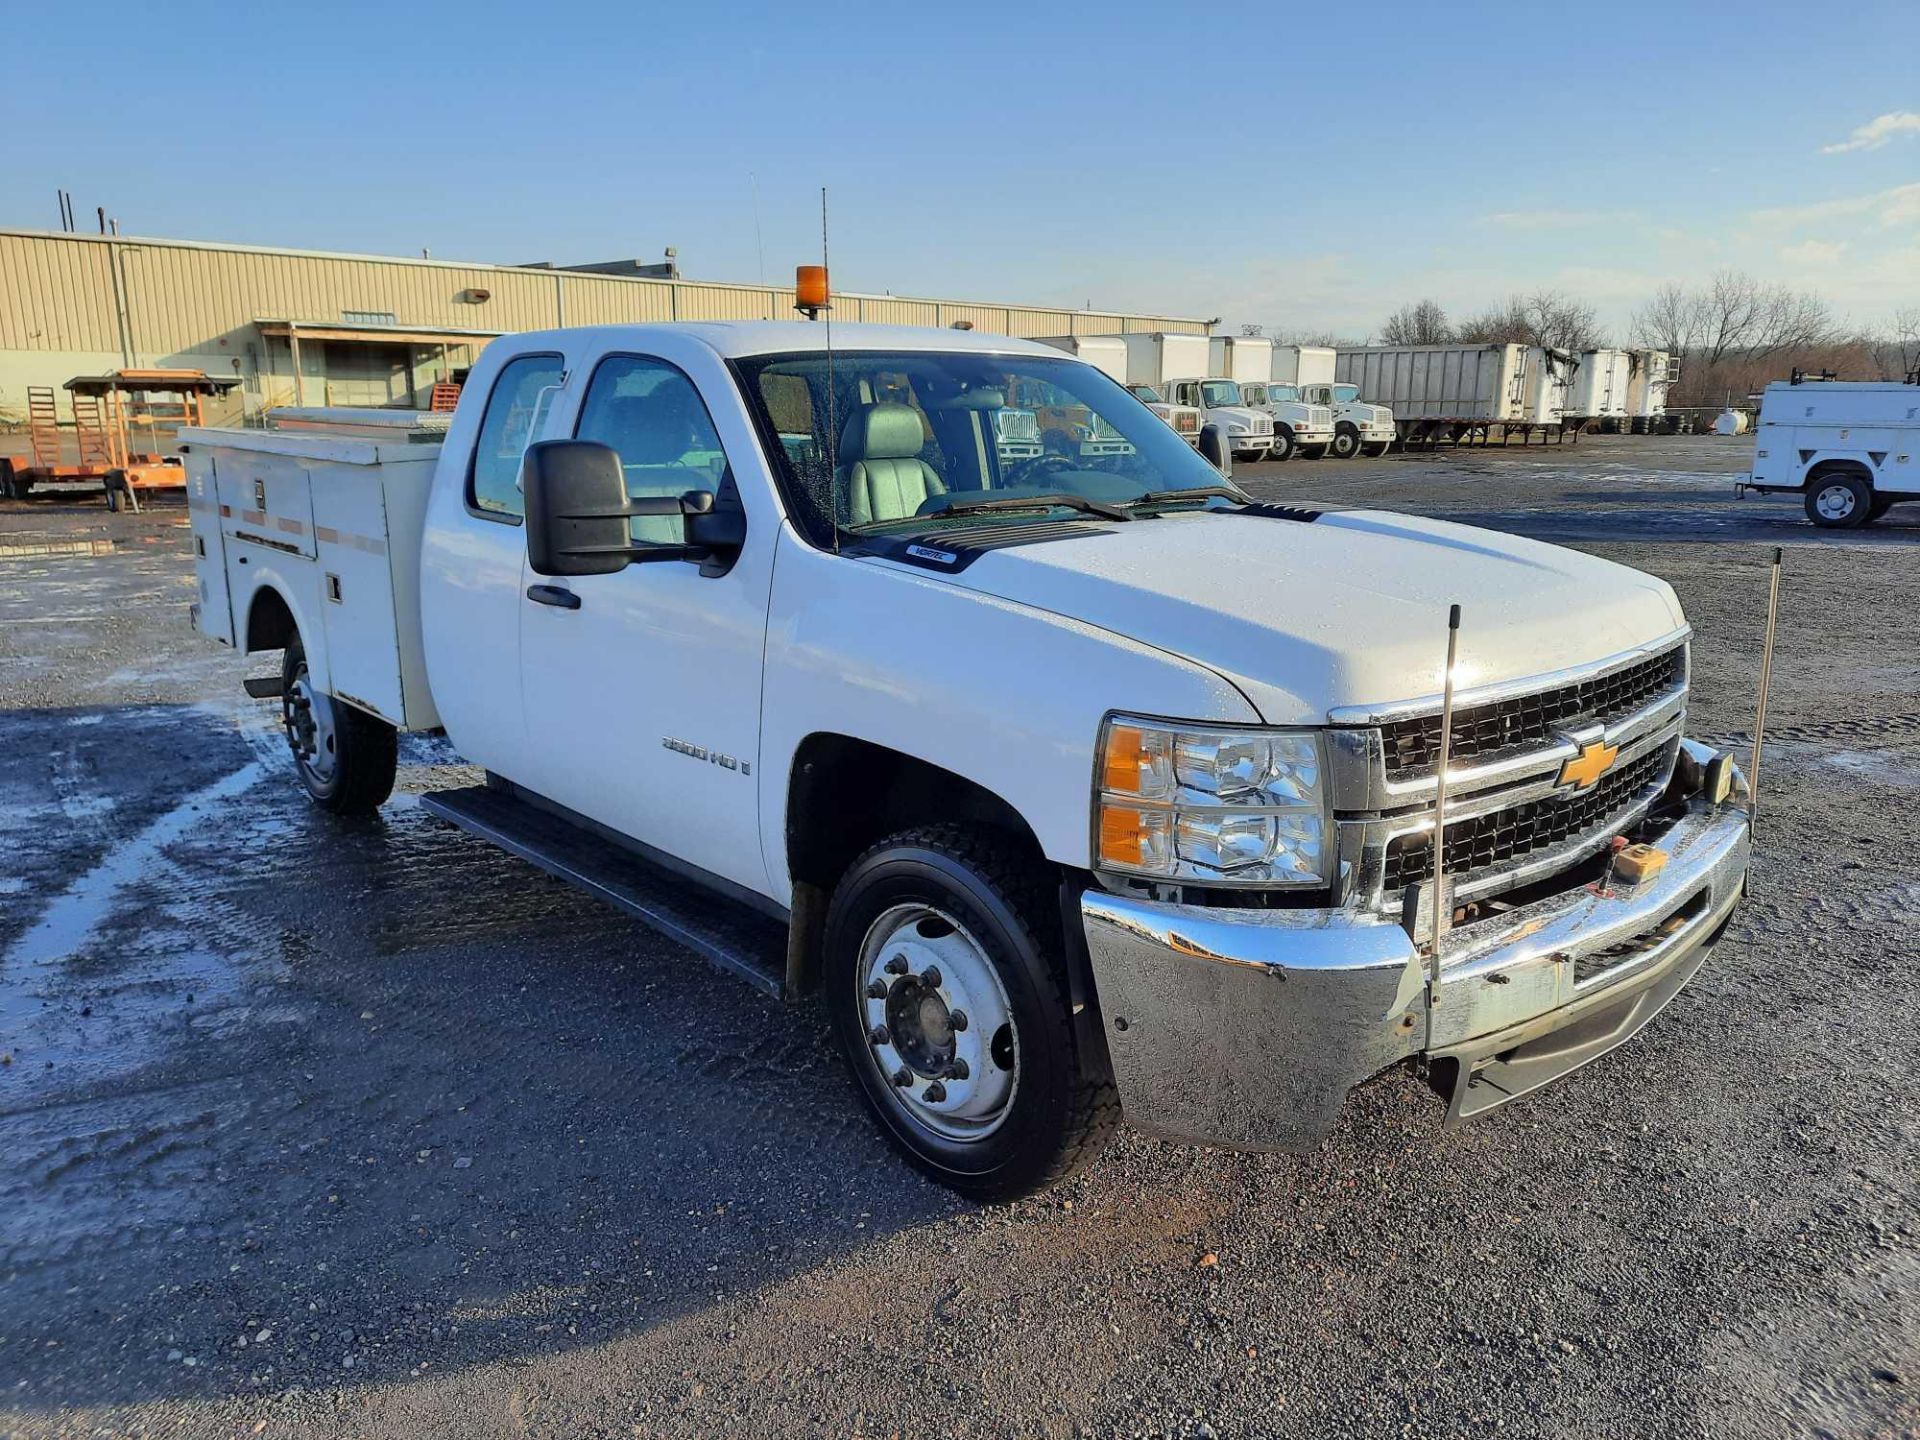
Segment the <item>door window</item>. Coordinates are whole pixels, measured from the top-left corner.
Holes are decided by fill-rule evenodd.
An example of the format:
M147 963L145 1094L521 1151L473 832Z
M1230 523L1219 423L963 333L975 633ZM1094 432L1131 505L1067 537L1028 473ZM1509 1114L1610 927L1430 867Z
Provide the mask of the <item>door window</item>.
M709 413L694 385L681 370L663 361L633 356L613 356L602 362L594 372L575 432L576 438L608 445L619 454L630 497L675 496L699 489L721 495L727 476L726 458ZM678 544L684 542L684 522L679 516L646 516L629 521L633 541L642 544Z
M521 458L564 378L564 360L558 355L522 356L506 364L497 378L481 422L469 485L469 504L475 513L517 524L525 512L520 486Z

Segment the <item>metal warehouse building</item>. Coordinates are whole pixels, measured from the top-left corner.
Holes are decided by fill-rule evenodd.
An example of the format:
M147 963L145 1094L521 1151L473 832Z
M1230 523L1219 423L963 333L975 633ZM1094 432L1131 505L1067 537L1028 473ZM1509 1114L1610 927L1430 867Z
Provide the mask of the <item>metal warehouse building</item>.
M498 266L116 236L0 229L0 418L19 420L25 411L27 386L60 386L71 377L123 367L187 367L241 380L233 403L250 411L282 404L424 405L432 383L465 368L488 340L504 333L568 325L684 320L795 318L793 288L616 275L542 266ZM1208 333L1207 322L1196 319L859 294L835 295L834 319L939 326L968 322L978 330L1024 336L1161 331Z

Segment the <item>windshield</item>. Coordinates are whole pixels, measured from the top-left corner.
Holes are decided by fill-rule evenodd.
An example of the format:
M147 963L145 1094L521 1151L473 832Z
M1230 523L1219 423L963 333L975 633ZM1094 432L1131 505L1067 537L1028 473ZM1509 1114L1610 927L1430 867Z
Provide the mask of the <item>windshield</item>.
M1332 391L1334 403L1344 405L1355 403L1358 399L1358 391L1357 386L1343 384L1334 386Z
M1300 398L1298 388L1291 385L1273 385L1270 390L1270 401L1275 404L1290 403L1297 403Z
M1074 360L961 352L877 352L816 353L747 357L734 363L762 431L779 440L773 452L790 511L814 543L831 546L834 530L926 529L960 520L940 513L950 506L1034 496L1034 510L994 511L996 522L1022 523L1049 518L1062 507L1042 500L1051 494L1120 505L1151 493L1220 487L1222 478L1192 447L1126 389L1101 372Z
M1200 389L1203 403L1206 407L1238 406L1243 403L1241 392L1237 383L1231 381L1215 380L1202 381Z
M1163 403L1163 399L1159 392L1152 386L1143 384L1137 384L1126 387L1131 394L1144 403L1152 404Z

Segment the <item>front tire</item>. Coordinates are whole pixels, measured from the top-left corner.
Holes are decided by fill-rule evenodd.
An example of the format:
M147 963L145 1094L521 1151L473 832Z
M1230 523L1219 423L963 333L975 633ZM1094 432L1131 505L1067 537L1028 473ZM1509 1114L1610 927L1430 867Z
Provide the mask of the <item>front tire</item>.
M1014 1199L1062 1180L1096 1156L1120 1121L1119 1105L1104 1059L1080 1053L1067 995L1066 963L1049 867L996 831L941 823L890 835L856 859L835 890L827 919L822 980L834 1033L880 1128L913 1165L942 1184L984 1203Z
M1358 430L1350 426L1342 426L1336 430L1331 449L1332 453L1337 459L1353 459L1361 449Z
M1805 493L1804 509L1808 519L1821 528L1858 528L1866 525L1871 517L1874 500L1870 483L1853 473L1830 472L1808 481Z
M1292 458L1297 448L1293 433L1285 429L1276 429L1273 444L1268 454L1269 459L1276 462L1283 462Z
M397 733L393 727L318 690L311 681L302 640L296 634L283 654L282 685L283 726L302 786L318 806L338 815L372 814L392 793L397 767Z

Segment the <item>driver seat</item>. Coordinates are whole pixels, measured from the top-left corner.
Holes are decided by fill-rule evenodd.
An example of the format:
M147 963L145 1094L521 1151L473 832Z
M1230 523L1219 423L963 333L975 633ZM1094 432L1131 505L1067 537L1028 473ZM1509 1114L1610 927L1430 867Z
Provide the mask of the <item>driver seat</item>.
M860 406L849 418L839 441L840 482L847 496L850 525L912 517L929 497L946 494L948 487L937 472L918 458L925 439L920 413L911 406L892 401Z

